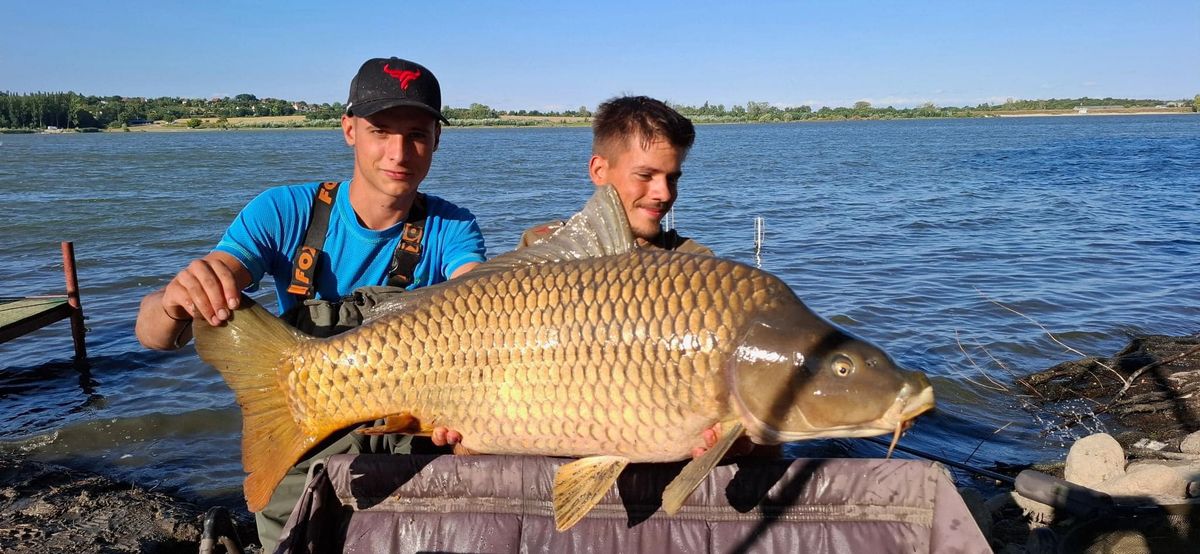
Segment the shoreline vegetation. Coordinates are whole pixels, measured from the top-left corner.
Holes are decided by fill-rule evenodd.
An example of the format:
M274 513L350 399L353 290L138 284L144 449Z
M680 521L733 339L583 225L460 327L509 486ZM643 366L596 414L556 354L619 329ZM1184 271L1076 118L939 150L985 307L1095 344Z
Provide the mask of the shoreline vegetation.
M85 96L74 92L21 94L0 91L0 133L30 133L237 130L260 129L337 129L344 107L341 103L321 104L257 97L250 94L208 99ZM698 107L667 102L697 124L914 119L1170 114L1195 113L1200 105L1200 93L1190 100L1091 98L1035 100L1009 99L1002 104L981 104L971 107L937 106L930 102L913 108L876 107L862 100L849 107L780 106L755 101L729 107L705 103ZM443 107L451 127L570 127L590 125L592 113L586 106L560 111L518 110L497 110L476 102L465 108Z

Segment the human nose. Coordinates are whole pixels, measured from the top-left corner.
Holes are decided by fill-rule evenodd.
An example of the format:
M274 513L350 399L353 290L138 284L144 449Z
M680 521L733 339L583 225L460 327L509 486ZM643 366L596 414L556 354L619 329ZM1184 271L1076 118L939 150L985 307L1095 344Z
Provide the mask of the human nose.
M386 148L386 154L389 159L399 162L404 160L412 147L412 141L408 139L402 134L396 133L388 137Z
M673 192L670 181L664 176L656 176L650 180L648 185L647 196L651 199L658 202L668 202L672 200L673 196Z

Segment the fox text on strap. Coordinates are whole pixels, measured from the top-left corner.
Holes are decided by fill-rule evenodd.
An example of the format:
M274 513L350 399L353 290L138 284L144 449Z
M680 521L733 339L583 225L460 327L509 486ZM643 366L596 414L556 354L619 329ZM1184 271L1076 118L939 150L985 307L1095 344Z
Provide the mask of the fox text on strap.
M312 298L315 294L315 280L317 265L326 236L334 199L336 199L339 182L322 182L314 195L312 212L304 240L293 259L293 268L292 279L287 291L304 299Z

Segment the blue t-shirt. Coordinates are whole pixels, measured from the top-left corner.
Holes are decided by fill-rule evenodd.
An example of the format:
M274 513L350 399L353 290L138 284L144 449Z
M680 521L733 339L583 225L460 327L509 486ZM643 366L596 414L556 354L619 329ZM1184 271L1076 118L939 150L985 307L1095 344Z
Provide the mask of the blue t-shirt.
M281 314L297 303L297 297L285 291L292 279L292 258L303 241L312 211L313 197L319 185L315 182L267 189L246 205L232 223L215 249L233 255L250 271L252 285L246 290L255 290L265 274L273 275ZM387 284L387 271L403 230L403 222L383 230L369 230L360 224L349 200L350 183L346 181L339 185L316 274L317 298L331 300L342 298L358 287ZM411 289L445 281L464 264L485 261L485 242L475 218L469 211L435 196L426 195L428 216L425 223L420 260L415 269Z

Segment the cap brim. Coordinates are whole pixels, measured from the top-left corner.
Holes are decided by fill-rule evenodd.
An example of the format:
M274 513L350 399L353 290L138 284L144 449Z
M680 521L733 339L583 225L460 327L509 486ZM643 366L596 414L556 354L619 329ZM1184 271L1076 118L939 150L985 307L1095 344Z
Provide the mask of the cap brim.
M348 110L348 114L357 117L368 117L385 110L397 107L411 107L418 108L428 113L443 122L448 124L448 119L443 116L440 112L423 103L411 100L391 99L384 99L352 104Z

